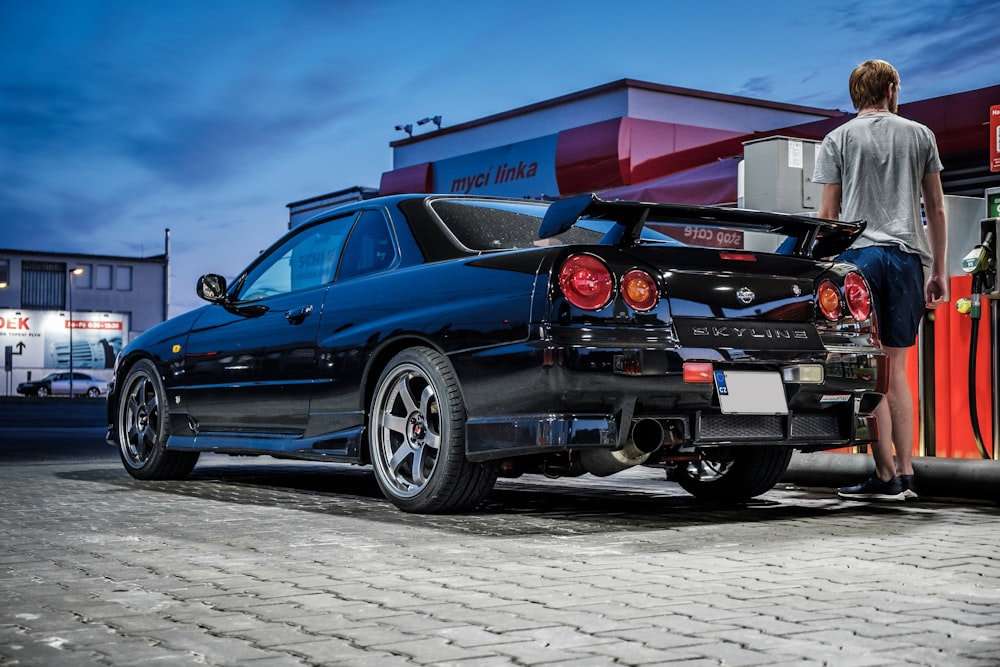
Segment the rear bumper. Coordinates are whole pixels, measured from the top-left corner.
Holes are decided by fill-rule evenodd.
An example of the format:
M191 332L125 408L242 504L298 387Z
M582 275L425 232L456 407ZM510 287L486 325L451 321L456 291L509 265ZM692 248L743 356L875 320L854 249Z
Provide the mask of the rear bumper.
M651 421L659 424L664 434L663 451L667 454L716 447L783 446L807 452L869 444L878 438L876 420L872 414L836 414L792 413L788 415L725 415L698 412L694 414L634 418L626 426L614 415L524 415L508 418L471 419L466 428L467 457L471 460L478 461L588 449L621 449L631 438L632 429L638 424Z
M565 348L541 351L523 346L498 365L494 349L490 361L492 368L504 368L506 373L478 374L475 359L455 360L468 409L466 436L467 455L474 461L590 448L621 449L630 441L635 423L652 420L661 426L665 435L664 449L673 451L726 446L783 445L806 452L868 444L878 438L873 410L882 399L886 359L880 350L799 354L785 353L736 359L719 353L711 361L716 369L774 371L800 364L823 365L824 382L815 384L783 383L788 414L723 414L714 384L684 382L682 372L687 358L705 360L707 350L631 350L600 348Z

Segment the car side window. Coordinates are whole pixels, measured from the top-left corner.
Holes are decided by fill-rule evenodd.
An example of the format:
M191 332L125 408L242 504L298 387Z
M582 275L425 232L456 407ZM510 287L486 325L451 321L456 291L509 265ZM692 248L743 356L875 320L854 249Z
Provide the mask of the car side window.
M318 287L332 281L335 275L338 259L355 216L351 215L333 219L307 228L289 238L249 271L237 296L239 301L252 301L300 290Z
M393 238L386 219L380 211L370 210L362 213L352 231L342 258L338 275L338 280L374 273L388 268L395 261L396 253Z

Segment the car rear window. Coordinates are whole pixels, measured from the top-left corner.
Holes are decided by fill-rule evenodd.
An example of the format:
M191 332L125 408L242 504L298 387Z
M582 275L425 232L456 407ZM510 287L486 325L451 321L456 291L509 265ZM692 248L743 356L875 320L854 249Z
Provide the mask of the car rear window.
M553 244L598 243L603 235L600 231L576 227L552 239L539 239L538 232L543 217L548 207L544 204L526 202L522 204L508 202L468 200L434 200L430 206L447 228L464 247L477 251L494 251Z
M450 199L439 199L431 201L431 208L462 246L474 251L496 251L544 245L575 244L598 244L616 224L613 220L596 218L581 218L568 232L546 239L539 239L538 230L548 205L543 202L515 202L494 200ZM647 221L641 233L644 242L681 246L750 250L758 252L785 252L783 243L790 238L781 234L748 230L719 223L713 224L666 218L652 218Z

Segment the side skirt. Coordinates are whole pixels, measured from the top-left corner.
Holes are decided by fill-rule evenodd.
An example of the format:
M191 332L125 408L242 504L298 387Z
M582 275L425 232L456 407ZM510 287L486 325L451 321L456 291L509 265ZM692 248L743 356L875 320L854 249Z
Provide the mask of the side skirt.
M331 460L353 462L360 462L364 432L364 428L358 428L306 439L300 437L275 435L262 436L237 433L200 433L194 436L180 435L171 435L166 444L167 449L178 451L192 451L250 455L254 454L279 456L307 460Z

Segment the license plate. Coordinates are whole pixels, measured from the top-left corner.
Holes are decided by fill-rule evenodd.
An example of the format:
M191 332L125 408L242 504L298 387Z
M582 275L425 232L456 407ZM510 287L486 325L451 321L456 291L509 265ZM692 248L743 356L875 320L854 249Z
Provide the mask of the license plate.
M780 374L776 372L736 371L728 371L716 370L714 374L716 390L719 398L721 411L726 414L783 415L788 413L786 398Z

